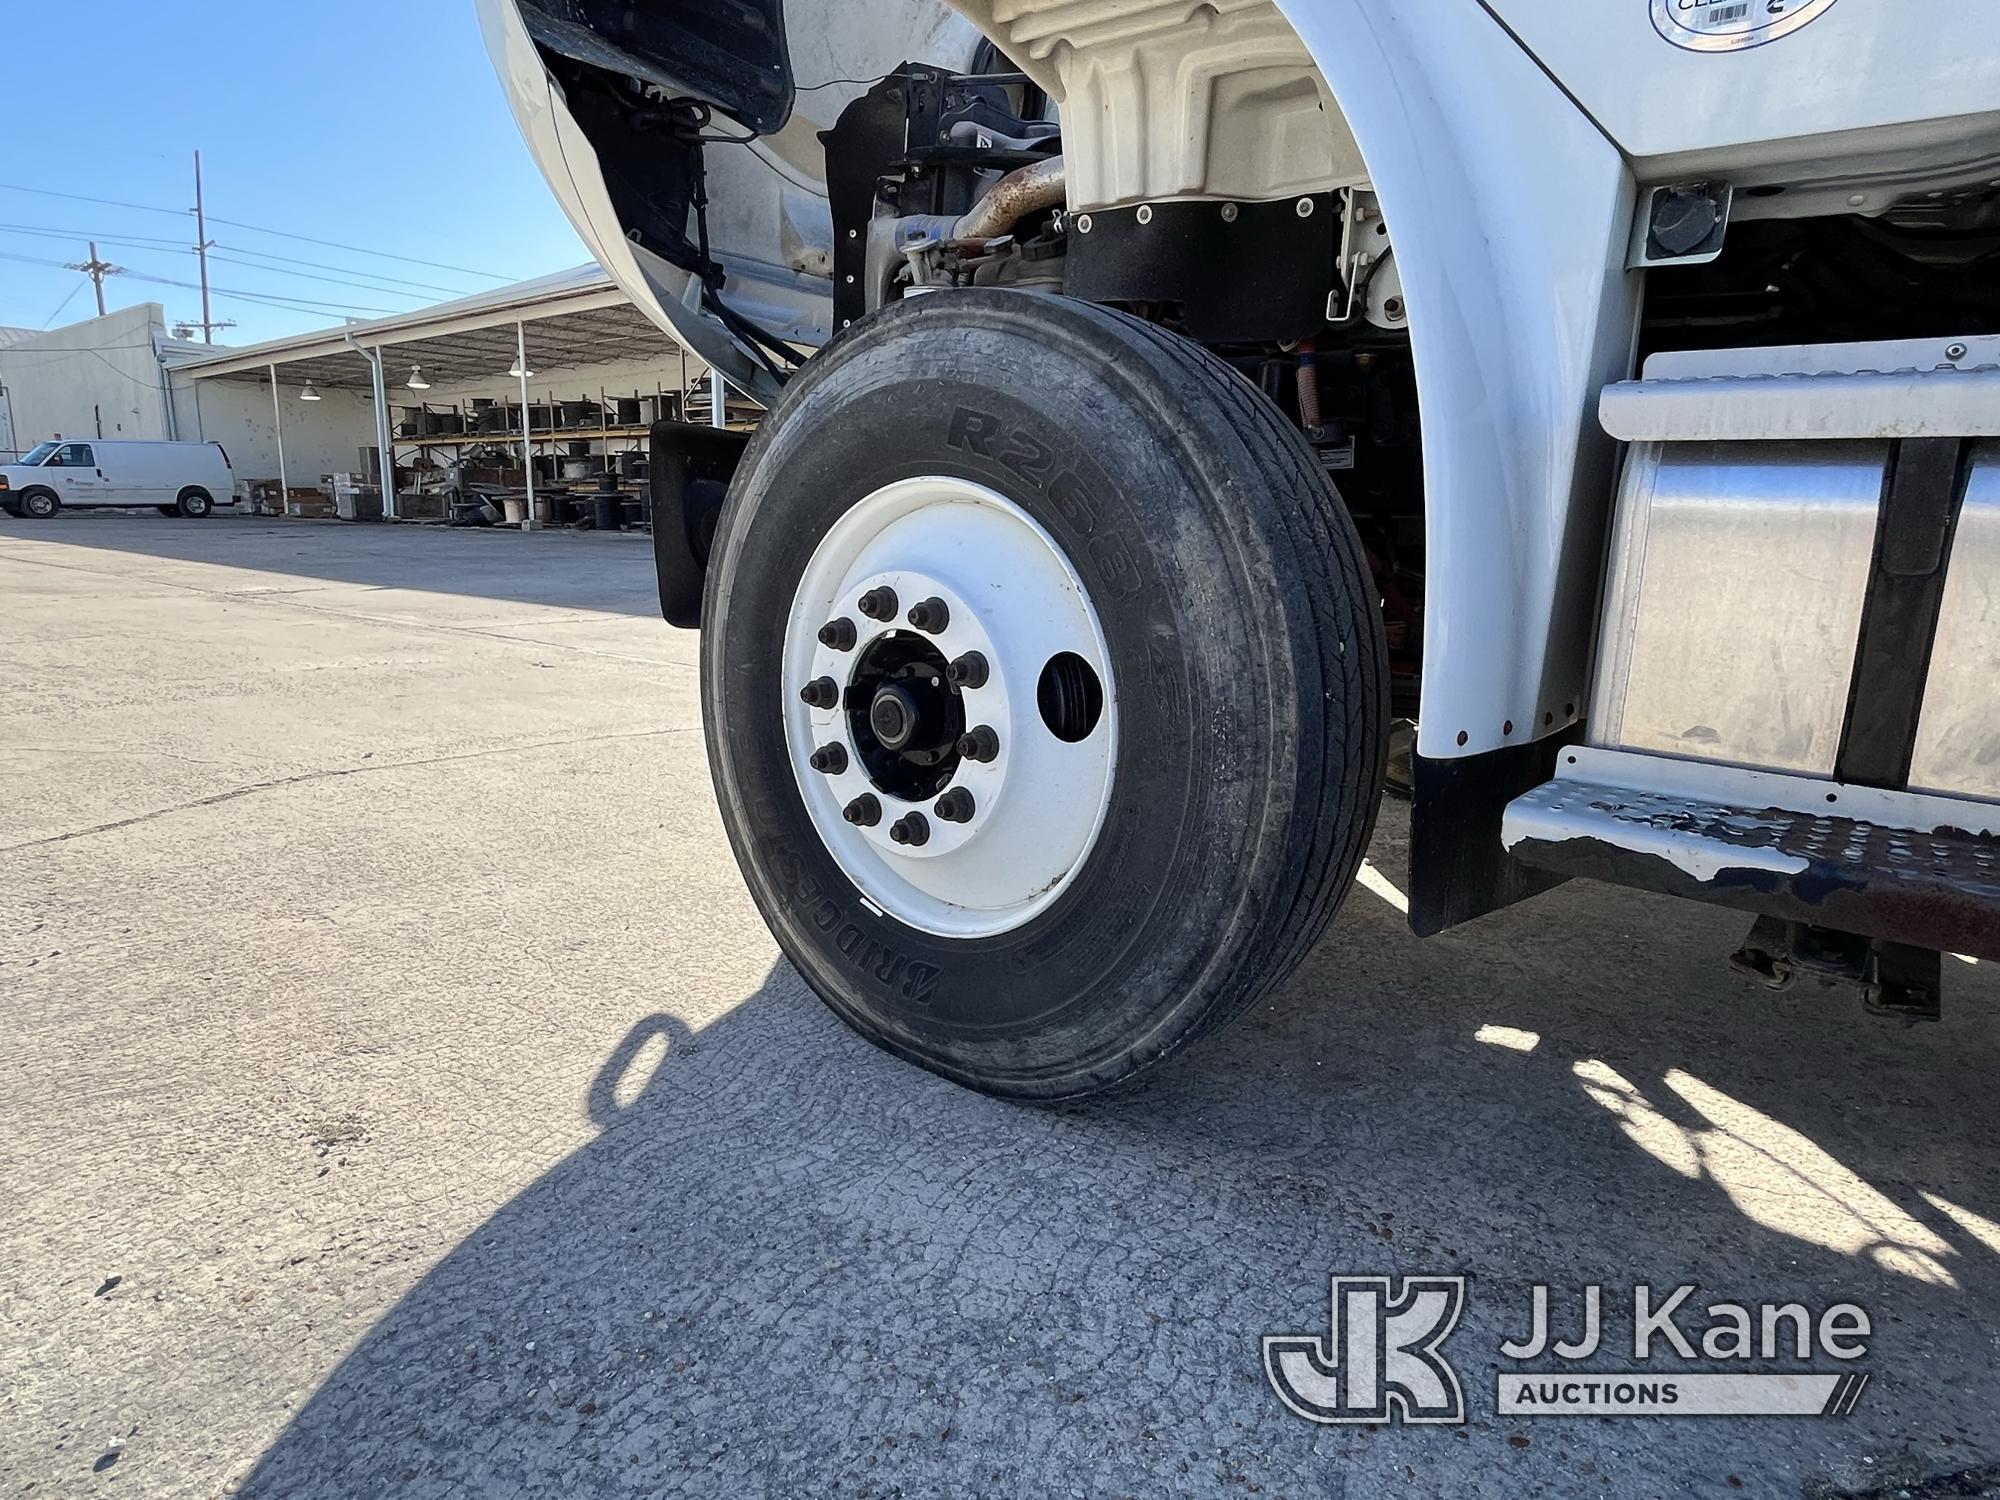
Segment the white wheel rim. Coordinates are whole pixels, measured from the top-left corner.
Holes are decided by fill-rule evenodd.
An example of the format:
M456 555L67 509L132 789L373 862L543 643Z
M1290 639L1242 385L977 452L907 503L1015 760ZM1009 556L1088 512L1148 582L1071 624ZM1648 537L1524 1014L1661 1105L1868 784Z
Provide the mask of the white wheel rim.
M1025 924L1059 898L1091 852L1110 806L1118 702L1103 633L1082 581L1047 531L1015 503L985 486L953 477L899 480L868 495L837 521L813 553L794 598L784 641L785 728L788 750L806 809L829 852L871 907L922 931L965 939L997 935ZM977 651L989 668L983 685L955 690L966 727L990 726L999 744L991 761L958 756L944 785L920 797L892 795L866 765L847 702L816 708L800 697L804 685L830 677L847 700L873 660L924 642L947 663ZM1044 666L1063 652L1082 658L1101 689L1101 709L1081 739L1059 739L1037 704ZM941 631L917 632L906 618L909 607L932 597L945 601L949 618ZM898 597L894 619L872 620L857 607L862 594L885 585ZM937 813L938 796L957 788L971 795L974 811L966 821L950 821ZM923 817L929 838L919 846L896 842L891 830L913 811ZM821 628L837 618L854 623L855 644L844 651L819 640ZM866 795L878 799L882 815L871 827L846 821L842 810ZM830 774L813 768L813 753L837 744L846 764Z

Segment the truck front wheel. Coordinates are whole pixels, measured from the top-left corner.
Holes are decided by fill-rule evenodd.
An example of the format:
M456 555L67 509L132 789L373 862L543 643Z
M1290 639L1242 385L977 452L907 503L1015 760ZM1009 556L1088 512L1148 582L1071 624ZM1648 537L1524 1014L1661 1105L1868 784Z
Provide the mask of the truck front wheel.
M906 300L859 324L798 376L745 455L720 522L707 584L701 674L709 752L723 817L751 891L787 956L832 1010L879 1045L964 1084L1017 1098L1066 1098L1118 1083L1238 1014L1278 983L1323 930L1352 879L1371 829L1383 771L1386 664L1380 616L1356 531L1301 436L1256 389L1198 346L1114 311L1035 294L970 289Z

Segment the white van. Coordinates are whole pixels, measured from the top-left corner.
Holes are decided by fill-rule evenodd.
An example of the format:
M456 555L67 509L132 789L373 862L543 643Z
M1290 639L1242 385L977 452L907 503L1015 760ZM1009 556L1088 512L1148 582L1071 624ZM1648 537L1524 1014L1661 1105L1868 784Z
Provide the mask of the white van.
M229 458L220 443L125 440L58 440L39 443L17 462L0 466L0 507L15 516L49 517L66 507L126 507L153 505L166 515L206 517L217 504L233 504L233 478Z

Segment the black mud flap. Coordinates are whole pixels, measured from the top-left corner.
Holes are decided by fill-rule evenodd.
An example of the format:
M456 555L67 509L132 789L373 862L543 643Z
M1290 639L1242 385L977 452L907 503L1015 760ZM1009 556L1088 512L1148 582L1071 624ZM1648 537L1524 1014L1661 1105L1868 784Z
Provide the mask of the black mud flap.
M750 433L664 420L650 430L650 484L656 569L663 617L674 627L699 628L706 566L726 491L750 439Z
M1410 927L1426 938L1564 883L1568 875L1532 867L1511 856L1502 845L1501 820L1509 802L1552 777L1559 750L1580 740L1581 725L1541 740L1458 758L1440 759L1414 756L1411 822Z

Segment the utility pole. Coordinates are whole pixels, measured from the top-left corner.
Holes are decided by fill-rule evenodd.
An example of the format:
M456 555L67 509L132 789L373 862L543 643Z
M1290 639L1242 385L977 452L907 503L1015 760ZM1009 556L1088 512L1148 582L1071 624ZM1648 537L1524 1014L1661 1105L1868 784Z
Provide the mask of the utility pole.
M190 331L197 326L201 329L204 344L212 344L214 331L236 326L232 320L215 320L212 315L208 273L207 251L213 246L206 233L201 161L201 152L197 149L194 153L195 185L195 205L190 211L197 220L197 244L194 248L200 267L201 317L198 324L191 321L177 327L176 336L183 336L181 329Z
M90 258L84 263L68 263L66 268L87 274L94 283L98 317L106 314L103 281L106 276L120 274L124 269L99 259L96 243L92 240L89 244Z
M195 193L195 205L193 211L197 221L197 241L196 252L199 259L203 342L212 345L215 325L212 319L208 274L207 250L212 246L206 235L200 152L197 148L194 153Z

